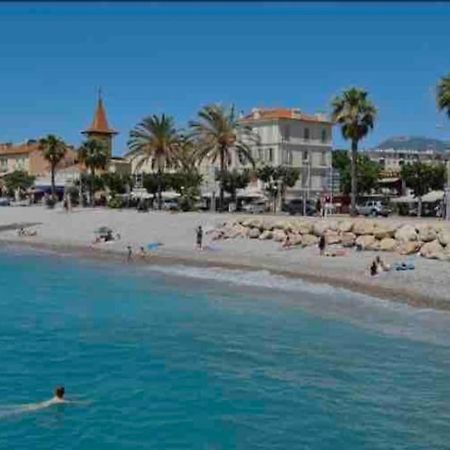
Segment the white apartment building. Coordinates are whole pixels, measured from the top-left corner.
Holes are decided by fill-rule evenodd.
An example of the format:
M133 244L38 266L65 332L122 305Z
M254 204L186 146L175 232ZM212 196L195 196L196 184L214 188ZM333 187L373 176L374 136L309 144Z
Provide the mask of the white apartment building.
M253 158L258 165L288 166L300 169L300 177L296 185L286 192L286 198L300 197L313 199L318 197L322 193L328 191L332 172L332 123L324 114L309 115L305 114L298 109L261 109L255 108L246 116L241 119L242 124L250 127L259 139L259 144L252 147Z
M395 149L391 148L389 149L378 149L368 150L364 152L371 160L380 164L382 170L386 175L390 174L394 176L399 174L403 165L418 162L433 164L444 162L446 157L445 153L432 150Z

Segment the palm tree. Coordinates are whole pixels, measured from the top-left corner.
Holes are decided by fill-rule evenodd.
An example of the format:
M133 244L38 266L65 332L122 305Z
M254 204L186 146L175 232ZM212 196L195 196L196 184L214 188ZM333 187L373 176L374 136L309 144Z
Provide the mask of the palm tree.
M363 90L355 88L350 88L337 97L332 102L332 119L341 126L341 130L343 138L351 141L351 214L356 216L357 174L357 154L359 141L365 137L374 126L377 112L375 107L371 101L367 99L368 93Z
M450 119L450 72L448 75L441 78L438 84L437 89L437 102L439 110L445 110Z
M130 133L130 137L128 144L131 151L135 152L139 159L136 169L137 170L146 162L150 160L152 162L152 166L156 169L157 181L158 208L161 209L162 203L162 185L164 170L177 162L176 154L179 142L179 135L174 125L174 121L172 117L163 114L160 116L154 115L144 118Z
M226 108L220 105L208 105L199 112L197 121L191 121L189 124L192 131L191 135L198 140L199 150L199 159L208 158L213 164L219 159L221 180L220 187L220 200L219 209L222 210L224 203L224 184L222 179L225 175L228 167L231 162L233 151L242 163L250 162L254 166L250 145L256 141L256 138L249 127L242 125L239 121L233 106L230 108Z
M50 165L51 177L51 191L53 202L55 199L55 178L56 170L58 165L63 159L65 155L67 150L66 145L63 140L54 135L50 134L45 137L39 140L39 149L42 151L44 159L48 161Z
M108 163L109 155L107 146L103 141L94 138L90 138L82 144L79 150L79 157L81 162L83 162L87 169L91 171L90 190L89 194L91 207L94 205L94 193L95 173L97 169L104 169Z

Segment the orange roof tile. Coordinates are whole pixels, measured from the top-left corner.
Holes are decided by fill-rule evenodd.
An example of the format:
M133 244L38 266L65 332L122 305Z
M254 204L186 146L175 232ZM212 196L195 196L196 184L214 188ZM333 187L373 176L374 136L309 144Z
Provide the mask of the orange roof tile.
M81 133L86 134L93 133L108 134L117 134L117 132L109 127L106 116L106 114L101 96L98 100L97 108L91 126L86 130Z
M0 144L0 156L18 155L23 154L29 154L35 151L39 150L39 143L33 143L29 144L25 143L17 145L7 144Z
M301 112L297 109L277 108L272 109L256 109L242 119L240 120L245 122L249 121L250 122L264 120L274 120L287 119L304 121L308 122L325 123L331 124L332 122L327 119L323 119L319 117L315 116L307 115Z

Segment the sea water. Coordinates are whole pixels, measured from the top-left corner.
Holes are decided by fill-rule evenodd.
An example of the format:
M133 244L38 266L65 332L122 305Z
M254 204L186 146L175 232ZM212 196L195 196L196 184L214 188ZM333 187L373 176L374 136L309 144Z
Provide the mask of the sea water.
M10 249L0 251L0 449L450 449L450 320L447 314L408 307L323 286L315 286L261 272L251 273L226 270L179 267L147 268L76 260L69 257ZM28 410L22 405L37 404L50 398L55 385L64 384L67 396L80 402Z

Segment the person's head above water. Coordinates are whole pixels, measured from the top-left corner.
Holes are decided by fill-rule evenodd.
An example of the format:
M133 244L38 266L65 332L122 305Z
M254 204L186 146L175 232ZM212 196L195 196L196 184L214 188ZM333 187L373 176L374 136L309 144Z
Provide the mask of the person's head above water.
M57 386L55 389L54 393L57 398L62 399L63 399L65 393L65 389L64 386Z

